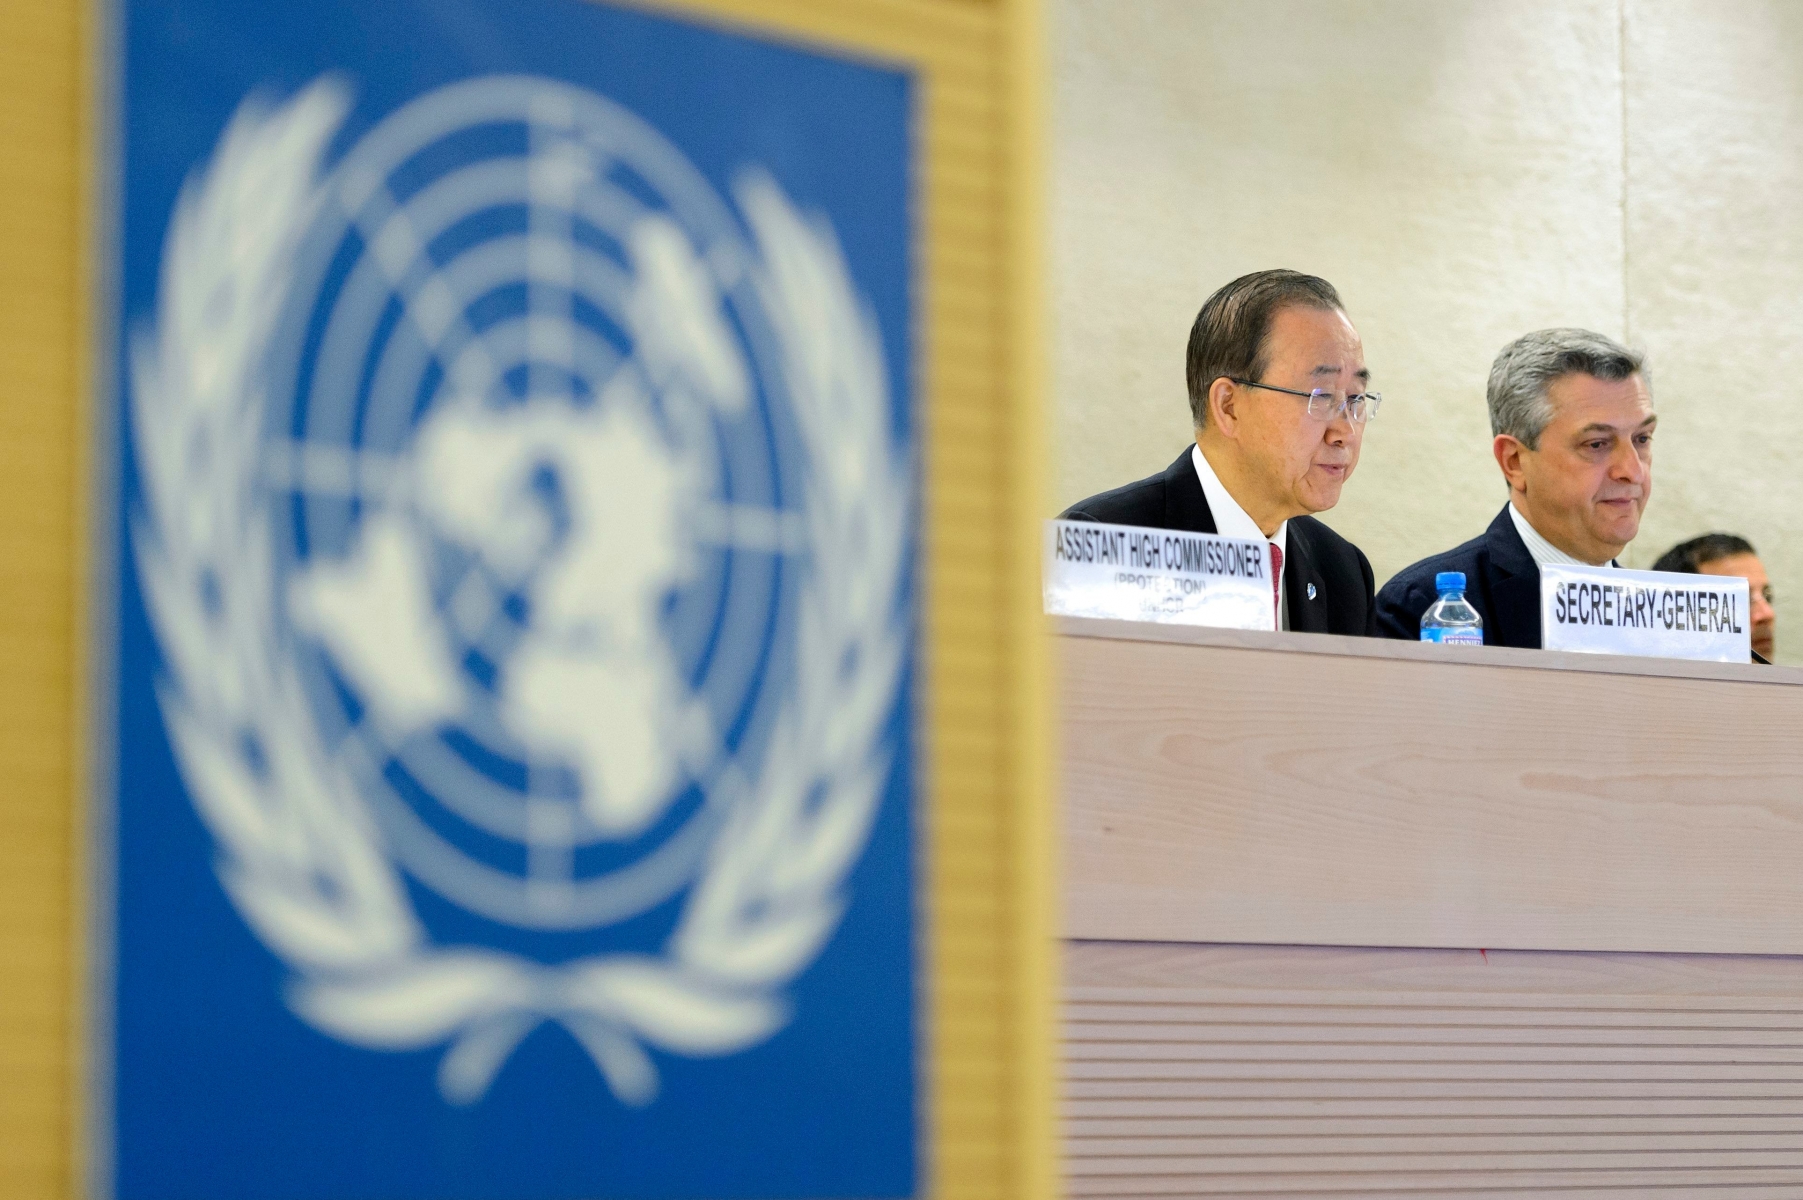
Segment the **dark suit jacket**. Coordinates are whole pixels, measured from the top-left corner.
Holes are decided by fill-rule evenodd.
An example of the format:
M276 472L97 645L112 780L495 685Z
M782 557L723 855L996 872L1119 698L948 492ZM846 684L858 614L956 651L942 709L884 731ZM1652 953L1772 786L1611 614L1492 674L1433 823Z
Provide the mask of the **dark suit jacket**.
M1282 582L1292 631L1374 636L1378 634L1373 600L1374 576L1367 558L1358 548L1312 517L1290 518ZM1215 534L1217 527L1187 449L1164 472L1080 501L1061 514L1062 519Z
M1378 626L1383 637L1418 641L1421 615L1439 598L1433 582L1438 572L1457 571L1466 574L1466 598L1483 618L1484 644L1532 648L1541 648L1540 573L1505 506L1482 536L1406 568L1386 583L1376 600Z

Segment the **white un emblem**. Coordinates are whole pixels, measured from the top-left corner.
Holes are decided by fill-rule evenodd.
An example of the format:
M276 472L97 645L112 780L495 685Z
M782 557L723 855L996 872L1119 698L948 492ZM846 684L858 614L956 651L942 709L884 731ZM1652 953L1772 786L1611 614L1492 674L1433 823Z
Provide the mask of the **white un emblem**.
M524 1036L546 1019L566 1025L624 1101L648 1103L658 1086L648 1047L688 1055L724 1055L762 1042L786 1021L785 988L831 937L899 743L889 736L910 645L911 452L895 437L879 339L830 231L754 170L736 182L737 215L673 146L632 114L588 91L541 78L489 77L442 88L391 114L327 168L324 157L349 106L343 86L323 80L275 110L246 104L170 220L155 322L134 331L130 398L139 475L132 542L165 663L161 704L186 783L220 846L220 879L249 925L295 974L290 1000L303 1019L346 1042L384 1050L447 1044L439 1082L453 1101L478 1098ZM542 961L508 947L522 930L580 936L682 897L674 931L663 945ZM407 877L464 915L454 930L428 926L409 899Z

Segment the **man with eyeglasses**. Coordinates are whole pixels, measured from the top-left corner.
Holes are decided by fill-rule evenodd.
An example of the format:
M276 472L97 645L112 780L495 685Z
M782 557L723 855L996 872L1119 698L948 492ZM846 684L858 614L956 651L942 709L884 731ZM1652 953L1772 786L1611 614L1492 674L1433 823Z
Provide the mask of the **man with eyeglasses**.
M1369 390L1362 343L1331 283L1291 270L1267 270L1236 278L1209 297L1194 320L1188 343L1186 373L1195 438L1168 468L1156 475L1083 500L1061 515L1068 519L1216 534L1269 542L1278 629L1376 636L1372 570L1364 553L1310 515L1333 508L1357 464L1364 428L1382 401Z
M1485 644L1533 648L1541 647L1540 567L1545 564L1619 566L1615 559L1635 536L1652 487L1652 438L1657 421L1641 355L1603 335L1582 329L1558 328L1528 333L1502 349L1491 368L1487 390L1494 454L1508 489L1508 501L1482 536L1410 566L1386 583L1377 599L1379 625L1385 637L1418 640L1421 615L1436 600L1435 577L1440 572L1463 572L1467 581L1466 598L1482 615Z

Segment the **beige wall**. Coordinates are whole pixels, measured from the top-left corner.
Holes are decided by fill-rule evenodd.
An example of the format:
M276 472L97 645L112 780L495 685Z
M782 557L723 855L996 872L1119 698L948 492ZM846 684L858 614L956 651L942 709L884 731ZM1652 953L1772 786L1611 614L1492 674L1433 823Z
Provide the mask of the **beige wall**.
M1803 8L1773 0L1372 0L1251 4L1240 0L1053 0L1052 268L1055 326L1056 499L1062 504L1163 468L1190 436L1182 363L1187 329L1202 298L1249 269L1286 265L1326 276L1344 295L1387 405L1368 433L1360 469L1328 521L1367 551L1379 578L1480 532L1505 498L1490 452L1483 383L1495 351L1520 332L1555 324L1584 324L1647 349L1661 418L1654 497L1628 565L1645 566L1674 541L1716 527L1745 532L1761 550L1779 592L1780 656L1803 663L1803 482L1780 411L1803 402Z

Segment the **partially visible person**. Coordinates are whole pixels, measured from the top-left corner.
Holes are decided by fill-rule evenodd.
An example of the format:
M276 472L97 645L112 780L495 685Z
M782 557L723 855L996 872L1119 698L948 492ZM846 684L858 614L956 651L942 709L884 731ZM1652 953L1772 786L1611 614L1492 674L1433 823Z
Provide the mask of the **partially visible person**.
M1771 663L1775 655L1775 613L1772 588L1767 573L1752 544L1745 538L1729 533L1709 533L1690 539L1671 548L1653 564L1652 570L1745 578L1748 582L1751 647L1757 661Z
M1641 355L1598 333L1571 327L1532 332L1507 345L1494 360L1486 389L1495 458L1508 490L1508 501L1483 535L1404 569L1384 585L1376 600L1379 630L1384 637L1418 640L1422 613L1436 601L1435 575L1461 571L1467 579L1466 599L1482 615L1484 643L1538 649L1542 644L1539 568L1544 564L1617 566L1616 557L1635 536L1652 487L1652 439L1657 421Z
M1278 629L1374 636L1373 573L1365 554L1310 515L1334 507L1357 464L1365 425L1382 400L1371 391L1361 343L1336 290L1324 279L1288 270L1265 270L1230 281L1206 300L1193 323L1186 354L1186 378L1195 438L1165 471L1073 504L1061 517L1269 541Z

